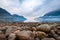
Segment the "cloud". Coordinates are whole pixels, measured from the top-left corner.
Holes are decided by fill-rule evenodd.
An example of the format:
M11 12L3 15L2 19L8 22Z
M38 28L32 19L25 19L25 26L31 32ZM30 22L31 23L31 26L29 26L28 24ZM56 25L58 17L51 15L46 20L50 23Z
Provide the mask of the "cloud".
M21 15L25 17L29 20L32 18L31 22L34 18L41 16L42 16L46 13L50 11L52 11L60 8L60 0L1 0L0 3L0 7L5 9L12 14L16 14Z
M39 14L41 14L36 16L42 16L48 12L55 10L60 9L60 0L52 0L51 2L46 5L45 5L39 10L37 11L39 12L35 12Z
M5 9L11 13L12 14L20 12L19 11L19 9L18 9L20 5L18 0L1 0L0 3L0 7Z
M29 13L33 11L34 7L39 6L37 5L42 5L43 3L43 1L41 0L24 0L26 1L22 0L24 1L20 0L1 0L0 3L0 7L1 7L7 10L12 14L17 13L17 14L21 13L19 14ZM23 2L22 4L20 3ZM16 9L16 13L15 11Z

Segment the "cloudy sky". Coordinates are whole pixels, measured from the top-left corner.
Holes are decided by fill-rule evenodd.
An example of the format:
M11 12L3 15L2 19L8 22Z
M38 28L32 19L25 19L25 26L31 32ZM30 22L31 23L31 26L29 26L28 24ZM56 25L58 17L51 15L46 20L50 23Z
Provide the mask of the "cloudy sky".
M25 20L28 21L35 21L33 19L37 18L38 17L42 16L46 13L57 9L60 9L60 0L1 0L0 3L0 7L7 10L9 12L13 15L14 14L22 15L23 16L29 20Z

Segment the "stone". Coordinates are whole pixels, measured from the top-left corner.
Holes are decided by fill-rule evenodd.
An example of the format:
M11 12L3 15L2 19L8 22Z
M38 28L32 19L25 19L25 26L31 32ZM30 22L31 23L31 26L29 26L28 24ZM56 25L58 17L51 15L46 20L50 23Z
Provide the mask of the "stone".
M1 30L0 33L0 40L5 40L7 38L5 36L2 32Z
M55 40L60 40L60 36L59 36L55 38L57 39Z
M51 30L50 34L51 32L51 35L55 38L59 36L55 33L55 31L54 30Z
M21 40L30 40L34 39L34 36L32 32L30 31L26 31L24 30L16 33L17 38L19 38Z
M41 40L39 38L35 38L35 40Z
M60 30L57 30L56 32L59 36L60 34Z
M36 28L34 27L30 28L33 30L31 31L36 31Z
M37 37L40 39L45 38L47 36L45 32L38 31L37 33Z
M17 26L9 26L6 31L5 35L7 36L11 33L12 33L17 30Z
M44 38L41 40L56 40L53 38Z
M9 34L8 39L9 40L15 40L16 36L14 33L10 33L12 34Z
M49 32L51 28L52 27L47 24L42 24L39 26L35 28L39 31Z

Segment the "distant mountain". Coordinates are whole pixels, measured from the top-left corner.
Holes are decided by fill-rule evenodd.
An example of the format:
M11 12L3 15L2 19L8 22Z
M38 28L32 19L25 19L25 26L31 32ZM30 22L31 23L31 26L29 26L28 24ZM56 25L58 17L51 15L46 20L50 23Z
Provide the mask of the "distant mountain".
M60 16L60 10L56 10L45 14L44 16Z
M0 17L3 16L7 17L5 16L11 16L11 14L4 9L0 8Z
M23 22L27 19L25 18L22 16L21 16L14 14L12 15L4 9L0 8L0 23L1 21L4 22Z
M16 15L18 14L13 14L12 17L13 17L15 21L20 22L22 22L26 20L27 19L22 16Z
M60 10L54 10L56 11L52 11L45 14L44 16L36 18L35 20L39 22L60 22Z

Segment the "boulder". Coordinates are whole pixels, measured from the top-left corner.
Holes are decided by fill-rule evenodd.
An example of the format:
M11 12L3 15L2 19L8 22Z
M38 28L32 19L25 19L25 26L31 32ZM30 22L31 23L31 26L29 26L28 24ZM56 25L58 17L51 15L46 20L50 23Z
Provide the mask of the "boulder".
M39 26L35 28L39 31L49 32L51 28L52 27L47 24L42 24Z
M38 31L37 33L37 37L40 39L45 38L47 36L45 32Z
M23 40L33 40L34 38L34 36L32 32L31 31L27 31L23 30L24 31L19 31L15 32L16 35L18 39Z

